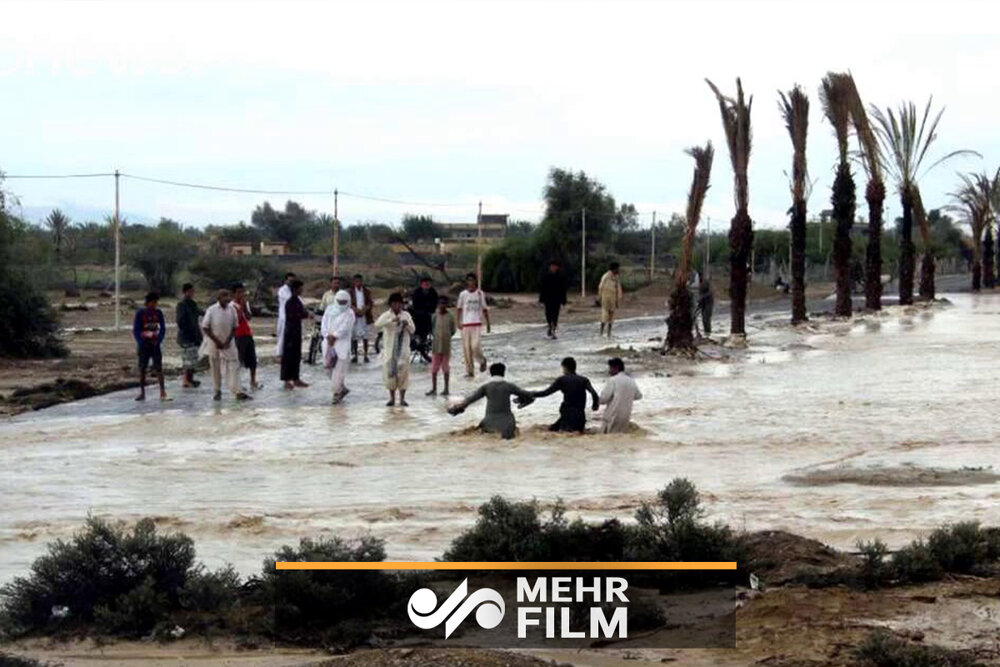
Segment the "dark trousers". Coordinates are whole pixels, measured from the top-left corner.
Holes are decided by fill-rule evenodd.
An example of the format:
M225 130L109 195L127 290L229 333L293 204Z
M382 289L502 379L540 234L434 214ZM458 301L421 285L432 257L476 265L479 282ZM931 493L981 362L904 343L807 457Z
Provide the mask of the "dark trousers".
M287 341L283 346L280 369L280 380L286 382L300 380L301 355L301 338L295 338L295 344L289 344Z
M546 321L550 331L554 331L557 327L561 307L560 303L557 302L553 303L544 303Z

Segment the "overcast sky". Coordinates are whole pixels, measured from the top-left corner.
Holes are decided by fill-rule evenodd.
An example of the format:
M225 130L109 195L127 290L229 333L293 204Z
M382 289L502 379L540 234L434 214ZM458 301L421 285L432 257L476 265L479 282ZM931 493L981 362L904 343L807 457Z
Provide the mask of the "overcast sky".
M618 201L636 204L646 225L653 209L662 217L682 211L693 165L682 149L711 139L718 149L706 210L715 226L732 216L732 176L715 100L703 78L732 93L737 75L754 99L750 192L751 214L759 226L786 225L791 144L777 108L777 91L801 83L810 96L809 170L817 181L809 211L827 209L836 145L816 96L824 72L851 69L865 101L885 107L906 100L947 106L934 154L972 147L985 158L957 160L930 174L923 183L927 208L943 205L959 170L996 170L1000 163L998 4L987 2L547 2L220 2L30 3L0 2L0 168L11 175L114 171L180 181L259 189L341 191L436 205L391 204L341 197L340 218L348 224L367 219L394 222L405 212L430 214L442 221L473 221L480 200L486 213L511 213L514 218L537 219L547 171L553 166L585 171L605 184ZM279 206L287 197L204 192L123 180L122 209L133 218L171 217L191 226L248 220L254 206L266 198ZM113 179L5 182L29 214L56 206L95 218L113 206ZM333 212L330 196L299 196L307 207ZM894 195L887 201L887 220L900 214ZM860 204L864 178L858 169Z

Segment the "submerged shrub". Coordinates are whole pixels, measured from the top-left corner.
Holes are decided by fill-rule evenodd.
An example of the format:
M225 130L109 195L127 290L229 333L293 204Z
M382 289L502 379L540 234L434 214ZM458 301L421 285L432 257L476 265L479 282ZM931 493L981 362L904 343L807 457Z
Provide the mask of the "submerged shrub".
M89 517L84 529L67 541L59 540L49 546L47 554L35 560L28 576L18 578L0 589L1 614L5 625L17 634L77 628L93 623L104 632L133 635L148 631L170 611L179 607L179 597L192 572L195 554L193 540L182 534L158 535L152 519L139 520L130 531L122 524Z
M882 630L876 630L853 651L858 664L864 667L975 667L980 664L970 654L934 646L910 644Z

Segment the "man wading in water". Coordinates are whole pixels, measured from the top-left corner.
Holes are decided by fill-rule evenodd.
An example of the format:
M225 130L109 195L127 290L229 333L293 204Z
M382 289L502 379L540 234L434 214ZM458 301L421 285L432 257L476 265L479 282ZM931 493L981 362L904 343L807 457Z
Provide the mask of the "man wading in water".
M533 394L504 379L506 368L503 363L494 363L489 368L491 379L459 403L449 408L448 412L454 416L462 413L470 405L484 397L487 399L486 413L478 428L485 433L500 433L503 439L513 439L517 433L516 421L510 407L511 396L515 396L520 409L535 401Z
M550 431L579 432L585 432L586 416L585 411L588 392L592 399L592 408L595 412L599 407L599 397L590 380L584 376L576 374L576 363L573 357L565 357L561 363L563 375L554 381L546 390L533 392L534 398L542 398L561 391L564 399L559 408L560 418L550 426Z

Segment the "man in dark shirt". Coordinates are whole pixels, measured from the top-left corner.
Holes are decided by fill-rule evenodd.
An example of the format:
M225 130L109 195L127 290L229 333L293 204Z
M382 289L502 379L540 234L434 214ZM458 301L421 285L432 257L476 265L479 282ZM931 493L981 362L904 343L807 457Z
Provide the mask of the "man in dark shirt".
M552 394L561 391L564 399L559 408L560 418L550 426L550 431L584 432L586 421L585 411L588 392L592 399L592 408L595 412L599 407L599 397L588 378L576 374L576 363L573 357L565 357L561 363L564 374L557 379L545 390L533 392L534 398L541 398Z
M547 337L555 340L560 308L567 303L567 286L565 278L561 272L561 263L554 259L550 262L548 271L542 278L539 300L544 306L547 325Z
M412 315L416 331L415 336L418 342L422 342L431 332L431 323L432 317L438 306L439 295L432 286L430 277L425 275L420 278L419 285L411 294Z
M519 409L534 401L532 393L522 389L516 385L504 380L506 366L501 363L493 363L489 369L491 379L459 403L449 408L448 412L454 416L462 413L468 406L484 397L488 400L484 418L478 426L485 433L500 433L503 439L513 439L516 434L516 421L510 407L511 396L516 397Z
M203 339L203 335L199 323L199 317L203 314L194 299L194 286L190 283L185 283L182 288L183 297L176 305L175 317L177 326L177 341L181 349L183 373L182 387L198 387L201 383L193 378L199 359L199 349Z

